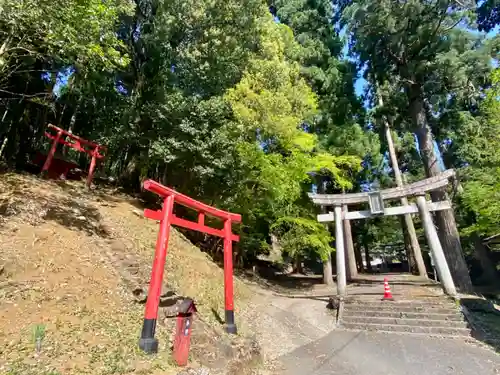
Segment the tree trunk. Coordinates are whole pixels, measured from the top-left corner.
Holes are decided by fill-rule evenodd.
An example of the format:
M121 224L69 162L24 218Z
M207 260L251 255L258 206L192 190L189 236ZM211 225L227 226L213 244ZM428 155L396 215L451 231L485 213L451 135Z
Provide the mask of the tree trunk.
M404 221L409 241L410 249L408 259L411 273L411 264L415 264L419 275L423 277L427 278L427 274L422 254L412 219L411 214L404 214ZM393 141L390 126L388 120L384 117L384 123L385 135L388 146L389 153L397 187L403 187L403 181L399 166ZM404 197L399 200L403 206L409 205L406 197ZM378 96L378 102L379 106L383 106L383 101L381 96Z
M63 120L65 111L66 109L66 103L65 103L62 108L57 120L57 126L60 127L61 127L61 124Z
M327 261L323 261L323 283L327 285L332 285L334 284L333 279L333 270L332 266L331 253L330 255L329 253Z
M68 132L72 133L75 125L78 112L81 105L82 99L82 95L80 94L77 101L74 111L71 117L68 129Z
M439 229L439 237L455 284L461 292L472 292L473 290L468 268L465 260L453 211L452 209L438 211L435 213L436 223ZM433 139L430 128L427 121L426 112L421 92L419 87L414 85L410 88L409 95L409 110L419 144L419 148L427 177L431 177L439 174L441 170L438 163L438 159L434 149ZM434 202L448 200L448 196L445 188L431 192L431 197Z
M405 248L405 252L407 257L408 265L408 272L418 274L418 270L416 268L416 264L411 243L410 237L408 233L404 218L403 216L399 216L400 221L402 230L403 230L403 235Z
M162 175L161 181L164 186L168 186L168 164L165 164Z
M16 155L18 143L17 138L17 131L18 125L14 123L14 120L12 120L6 135L6 144L4 147L4 153L5 157L4 157L6 161L9 166L13 166L13 161Z
M362 259L361 249L358 243L354 247L355 256L358 269L358 273L363 273L364 271L364 267Z
M17 136L18 144L18 151L16 157L16 169L23 169L27 160L27 156L30 150L30 142L29 135L30 131L28 122L28 118L23 115L17 127L18 137ZM27 107L26 111L30 110Z
M294 261L293 273L298 274L303 274L302 259L300 255L296 255Z
M276 235L272 234L271 235L271 248L269 256L269 260L272 262L280 262L282 259L282 249L279 243L279 241Z
M365 242L364 247L365 255L365 259L367 267L368 272L372 273L371 258L370 260L369 248L367 244Z
M490 257L488 248L482 243L481 239L477 233L473 233L471 236L475 249L475 255L476 259L480 262L483 273L483 279L489 283L494 285L498 284L498 274L496 270L495 266Z

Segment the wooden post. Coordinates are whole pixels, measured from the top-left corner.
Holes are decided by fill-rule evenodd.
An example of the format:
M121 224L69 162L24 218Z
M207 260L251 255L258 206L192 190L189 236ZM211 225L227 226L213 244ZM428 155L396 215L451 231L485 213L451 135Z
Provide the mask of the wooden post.
M42 168L42 173L47 172L50 168L51 163L55 154L59 141L62 135L62 131L60 130L59 130L52 144L48 154L45 162Z
M347 280L351 280L357 277L358 275L356 263L356 259L354 250L354 246L352 238L351 224L349 220L343 220L344 233L344 237L346 253L347 263ZM343 205L342 209L345 218L345 215L348 211L348 205Z
M227 218L224 222L223 252L224 250L224 284L225 306L225 329L228 334L237 334L237 328L235 323L234 308L233 274L233 262L232 239L232 227L231 220Z
M86 183L87 189L91 190L91 186L93 178L96 165L96 160L97 162L96 156L98 153L98 147L96 147L92 152L91 154L92 156L88 174Z
M337 285L337 294L342 297L346 295L346 266L345 261L344 240L344 236L342 214L342 208L339 204L334 207L335 225L336 249L336 263Z
M410 237L404 220L404 216L399 216L401 227L403 230L403 235L405 251L407 257L408 265L408 271L409 273L413 273L414 267L416 270L416 263L415 259L411 245Z
M419 195L417 198L417 203L425 233L437 270L439 278L442 283L446 293L451 296L456 296L457 293L442 247L435 227L429 210L428 209L425 195Z

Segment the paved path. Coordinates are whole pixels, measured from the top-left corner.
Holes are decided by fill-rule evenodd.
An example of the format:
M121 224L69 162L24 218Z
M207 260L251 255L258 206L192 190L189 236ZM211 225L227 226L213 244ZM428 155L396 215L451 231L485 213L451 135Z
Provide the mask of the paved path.
M452 375L495 375L500 374L500 356L489 350L459 340L449 339L442 339L405 335L344 331L339 330L330 333L279 358L284 367L283 375Z
M266 362L272 363L273 370L267 373L275 375L434 375L500 375L500 356L491 350L456 339L440 339L424 336L346 331L335 329L335 317L326 307L327 298L291 298L273 295L273 292L260 290L246 320L252 322L249 328L257 337L262 347ZM441 298L442 292L437 288L413 277L389 275L394 282L393 290L398 299L423 300ZM366 298L367 304L372 300L380 300L383 290L383 275L374 275L349 286L348 293L352 296Z

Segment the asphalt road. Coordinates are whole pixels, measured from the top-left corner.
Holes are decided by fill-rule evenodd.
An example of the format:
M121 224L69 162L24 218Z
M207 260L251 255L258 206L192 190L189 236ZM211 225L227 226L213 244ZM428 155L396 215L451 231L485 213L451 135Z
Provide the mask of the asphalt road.
M279 360L285 368L284 375L451 375L496 375L500 374L500 355L490 350L456 339L441 339L424 336L417 336L377 333L344 331L338 330L330 333L279 358Z

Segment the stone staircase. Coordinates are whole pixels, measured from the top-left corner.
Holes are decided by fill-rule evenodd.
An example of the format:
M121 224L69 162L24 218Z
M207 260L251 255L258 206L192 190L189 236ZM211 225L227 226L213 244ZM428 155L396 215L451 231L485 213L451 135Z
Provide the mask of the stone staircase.
M397 302L387 301L372 301L353 300L345 302L343 311L340 317L340 327L353 330L361 330L418 334L446 337L470 337L471 330L458 306L450 300L414 301Z

